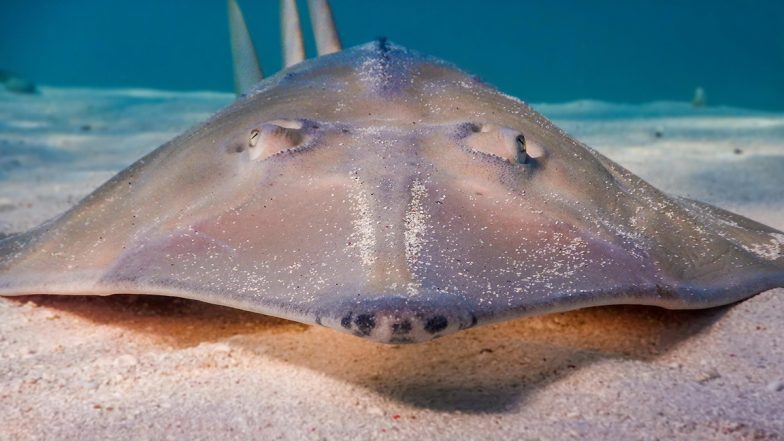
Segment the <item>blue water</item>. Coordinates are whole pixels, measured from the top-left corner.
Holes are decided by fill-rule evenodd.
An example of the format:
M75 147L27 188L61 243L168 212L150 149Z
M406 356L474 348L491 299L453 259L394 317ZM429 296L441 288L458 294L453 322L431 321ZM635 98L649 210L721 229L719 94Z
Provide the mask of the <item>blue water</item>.
M697 85L707 90L708 103L772 110L784 110L784 0L730 1L599 1L583 2L560 0L541 2L508 1L402 0L387 1L353 0L331 0L345 46L360 44L382 35L399 44L449 60L511 94L533 102L556 102L587 98L629 103L659 100L690 100ZM142 87L184 90L232 90L225 6L223 0L201 1L121 0L2 0L0 19L0 68L15 71L42 84L99 87ZM240 0L268 74L280 69L278 6L275 0ZM300 0L300 10L306 23L305 2Z

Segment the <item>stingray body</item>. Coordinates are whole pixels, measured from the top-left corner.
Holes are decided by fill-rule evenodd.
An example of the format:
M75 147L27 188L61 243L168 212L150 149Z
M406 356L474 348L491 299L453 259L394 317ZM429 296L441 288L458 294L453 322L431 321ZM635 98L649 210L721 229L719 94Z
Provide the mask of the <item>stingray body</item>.
M447 63L380 41L300 62L301 50L287 46L287 69L263 81L204 124L167 143L124 170L59 218L0 242L0 295L141 293L184 297L321 325L383 342L402 343L423 341L469 327L527 315L609 304L642 304L673 308L703 308L731 303L784 284L784 234L740 216L696 201L668 196L560 130L521 101L505 95Z

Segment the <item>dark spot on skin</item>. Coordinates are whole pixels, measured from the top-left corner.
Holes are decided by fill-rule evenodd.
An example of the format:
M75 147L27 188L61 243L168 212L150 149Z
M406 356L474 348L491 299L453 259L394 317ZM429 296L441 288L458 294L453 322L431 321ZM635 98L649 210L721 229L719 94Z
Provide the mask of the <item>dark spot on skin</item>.
M244 151L244 147L240 145L237 145L234 150L236 153L240 153Z
M677 296L675 292L670 288L659 285L656 285L656 291L657 295L661 298L668 299L673 299L677 298Z
M474 133L481 131L481 126L475 123L469 122L468 122L457 125L455 136L459 139L465 138Z
M438 315L428 319L424 327L427 332L434 334L443 330L447 328L448 324L447 318L441 315Z
M383 53L387 53L389 50L388 38L385 36L380 36L377 40L377 47L379 51Z
M412 329L412 323L408 320L403 320L402 322L393 324L392 327L392 333L395 335L404 335L409 333Z
M92 129L91 125L87 124L85 124L80 127L82 131L90 131Z
M654 136L657 138L661 138L663 137L663 133L660 131L658 130L654 132Z
M371 314L360 314L355 318L354 323L357 328L359 335L365 336L369 336L376 325L375 321L375 317Z
M373 83L377 93L384 95L393 94L397 93L405 87L410 74L410 65L406 62L406 56L400 51L391 46L385 36L376 40L375 51L371 56L377 63L377 68L374 72L374 79Z
M743 150L739 148L735 148L733 151L734 154L739 155L743 153Z
M341 326L345 328L346 329L351 329L352 315L352 313L347 314L349 315L344 316L341 320Z

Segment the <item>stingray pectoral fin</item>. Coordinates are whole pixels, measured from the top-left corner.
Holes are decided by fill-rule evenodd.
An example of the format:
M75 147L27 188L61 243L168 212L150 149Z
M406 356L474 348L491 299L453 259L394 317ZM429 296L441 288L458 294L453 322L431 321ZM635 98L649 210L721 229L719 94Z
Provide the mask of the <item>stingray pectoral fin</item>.
M703 241L709 244L717 244L705 247L705 255L712 256L701 268L696 268L689 274L685 274L697 284L713 285L719 283L729 288L735 287L734 293L727 293L731 296L742 296L744 292L752 294L775 287L784 287L784 233L775 229L739 215L705 203L683 198L675 198L676 202L699 223ZM714 299L719 300L722 296L716 295ZM724 244L722 249L718 244Z
M130 244L118 255L111 250L105 250L105 259L96 259L95 255L70 255L67 250L50 252L47 246L57 246L58 239L52 237L51 231L43 231L39 229L0 240L0 296L18 296L42 294L75 295L150 294L190 299L293 319L306 323L314 322L309 317L285 306L265 302L263 296L247 296L232 290L233 284L224 282L224 276L232 276L231 268L223 268L219 277L214 276L215 267L199 259L205 255L216 259L223 257L218 253L206 251L214 244L207 238L194 238L192 234L170 234L150 237L134 245ZM248 280L249 286L253 286L253 280Z
M669 308L690 309L713 307L733 303L770 289L784 286L784 233L734 213L704 203L682 198L661 195L656 209L650 210L648 219L636 218L639 237L646 238L638 241L648 249L647 265L657 268L663 281L655 289L640 293L640 303L649 303Z
M770 289L784 286L784 233L739 215L704 203L665 194L597 152L590 150L590 155L602 165L595 170L612 177L612 192L597 193L589 186L586 196L598 200L606 208L590 218L600 221L603 228L618 236L631 246L645 251L647 267L657 269L662 278L655 288L640 293L638 303L652 304L669 308L707 308L733 303Z
M13 235L0 239L0 295L9 296L39 294L93 294L97 295L112 294L96 286L102 270L98 267L87 267L79 265L76 259L64 249L45 239L50 233L53 223L48 223L27 232Z
M702 222L712 228L717 234L744 249L751 251L764 260L773 261L784 259L784 233L775 229L735 213L695 200L684 198L677 198L680 204Z
M628 202L626 209L639 213L631 218L615 220L616 230L630 237L628 242L645 250L646 267L656 268L661 282L637 293L638 300L634 303L650 304L675 309L694 309L720 306L739 301L773 288L784 286L784 233L734 213L706 204L686 199L659 194L657 204L653 207ZM634 224L634 230L625 230L622 224ZM628 290L635 291L631 285Z

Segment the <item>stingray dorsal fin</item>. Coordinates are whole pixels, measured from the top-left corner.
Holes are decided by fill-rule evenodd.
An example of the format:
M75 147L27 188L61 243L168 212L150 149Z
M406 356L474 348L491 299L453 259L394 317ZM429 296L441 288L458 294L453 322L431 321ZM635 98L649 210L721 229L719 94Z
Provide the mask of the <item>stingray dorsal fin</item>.
M305 53L298 9L297 10L296 0L281 0L281 25L283 44L284 66L289 67L303 61L305 57Z
M257 55L256 50L239 6L235 0L228 0L228 7L229 25L234 72L234 76L235 92L239 95L244 94L263 78L262 70Z
M319 56L341 51L342 47L341 42L337 31L330 6L327 0L308 0L308 7L312 24Z

